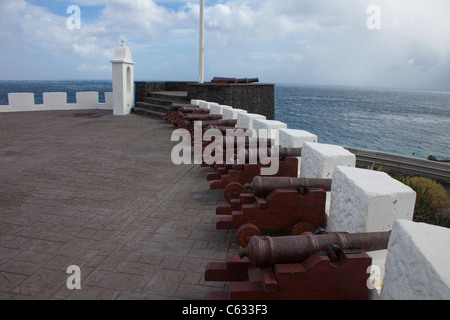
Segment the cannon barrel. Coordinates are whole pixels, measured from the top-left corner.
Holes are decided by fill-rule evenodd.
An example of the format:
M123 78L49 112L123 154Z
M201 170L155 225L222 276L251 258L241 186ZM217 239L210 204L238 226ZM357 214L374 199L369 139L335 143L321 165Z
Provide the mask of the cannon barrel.
M199 109L200 107L197 105L188 104L178 103L173 103L170 107L171 109L175 111L186 107L191 108Z
M358 233L353 234L347 233L335 233L316 235L310 233L306 233L298 236L274 237L267 237L253 236L250 241L248 247L244 248L239 248L239 255L241 258L248 257L254 267L260 267L271 266L275 264L302 262L316 252L326 251L331 246L336 246L343 250L360 249L366 251L374 251L387 249L391 231L386 232Z
M326 191L331 191L332 179L305 178L285 177L266 177L256 176L251 183L244 185L244 189L251 189L254 195L260 197L264 197L270 194L273 190L278 189L298 188L300 192L304 188L308 189L311 188L315 188L322 189Z
M259 79L257 78L243 78L239 79L235 78L219 77L215 77L210 81L213 83L235 83L246 84L255 82L259 82Z
M273 139L261 138L255 138L247 136L240 137L232 136L224 136L223 140L225 148L229 143L230 145L234 142L234 147L237 147L239 143L240 144L252 146L254 147L263 146L271 147L275 142L275 140Z
M184 116L184 120L189 121L203 121L218 120L222 119L222 115L201 114L200 114L187 114Z
M256 139L251 137L245 136L240 137L232 136L222 136L222 140L223 148L225 149L228 145L232 146L233 144L236 149L239 146L250 146L254 147L255 145L260 146L268 146L268 147L272 146L275 142L273 139L269 139L263 138ZM220 145L220 138L218 142Z
M237 120L212 120L210 121L204 121L202 124L203 127L208 127L215 128L216 126L221 127L226 127L226 129L230 129L230 126L234 126L237 124Z
M210 112L211 111L207 109L203 109L189 106L190 107L183 107L179 109L182 113L191 113L195 112L198 113L200 112L205 114L209 114Z
M249 162L250 159L254 159L261 160L261 154L266 156L267 158L272 157L278 153L279 159L283 159L293 157L301 157L302 152L302 148L276 148L275 154L273 148L266 148L266 150L261 153L261 149L248 148L250 149L241 150L237 156L239 160L243 158L241 157L245 157L245 163Z

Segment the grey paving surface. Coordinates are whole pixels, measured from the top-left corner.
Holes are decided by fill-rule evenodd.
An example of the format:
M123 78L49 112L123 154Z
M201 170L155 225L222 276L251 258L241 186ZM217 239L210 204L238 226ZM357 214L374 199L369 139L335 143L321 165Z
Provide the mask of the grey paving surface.
M217 203L223 201L223 193L217 190L210 190L206 178L208 169L193 165L174 166L169 158L174 143L169 141L173 128L166 122L133 115L115 118L109 111L62 111L0 114L0 299L181 299L203 299L207 292L219 290L226 284L220 283L206 283L203 279L204 268L208 262L223 261L228 253L235 253L234 233L215 229L215 210ZM78 265L81 269L81 290L68 290L66 283L69 276L66 272L69 265Z

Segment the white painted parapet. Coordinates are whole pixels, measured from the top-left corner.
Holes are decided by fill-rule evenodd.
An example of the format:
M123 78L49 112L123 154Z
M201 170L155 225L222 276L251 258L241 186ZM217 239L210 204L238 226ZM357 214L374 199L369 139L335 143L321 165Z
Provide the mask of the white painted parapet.
M42 94L43 98L43 104L46 106L51 109L56 108L61 108L63 109L68 108L67 103L67 93L65 92L48 92Z
M266 117L262 115L258 114L248 113L240 113L237 118L237 126L235 127L246 130L253 129L253 123L255 119L266 119Z
M223 120L237 120L238 115L241 113L247 113L247 111L246 110L238 109L228 109L228 108L223 110Z
M302 148L301 177L308 178L319 178L332 179L334 170L338 166L342 166L355 167L356 163L356 156L340 146L334 145L309 142L305 142Z
M130 113L134 105L135 96L134 89L134 61L133 63L130 49L125 45L125 41L122 39L122 45L116 48L115 55L111 61L112 65L113 98L113 109L114 115L126 115Z
M92 108L93 105L98 104L98 92L77 92L76 95L76 100L78 105L78 109L88 109Z
M42 95L43 104L35 104L34 93L8 93L8 105L0 106L0 112L21 112L42 111L75 110L82 109L80 110L93 109L112 110L112 93L105 92L105 103L99 103L98 92L76 92L76 103L67 103L67 92L44 92Z
M193 99L191 101L192 106L193 105L201 106L200 105L200 103L203 102L207 102L203 100Z
M302 148L305 142L309 142L318 143L318 137L312 133L302 130L288 129L281 128L279 131L279 146L282 148ZM301 161L301 157L298 157L299 166L298 171L298 175L300 176Z
M385 275L380 298L383 300L450 300L450 229L421 223L417 223L405 220L399 220L394 223L389 241L388 252L385 268Z
M415 191L383 172L364 169L344 167L337 167L334 172L332 186L332 196L330 214L327 223L327 230L331 232L349 232L353 233L387 231L391 230L395 220L400 219L412 220L414 212L416 197Z
M387 174L383 172L347 167L337 167L334 172L331 193L331 199L329 215L327 221L327 232L340 232L359 233L385 231L391 230L394 223L397 219L405 219L412 220L415 206L416 194L411 188L392 178ZM385 273L386 249L367 253L372 257L372 265L377 268L379 286L383 285L383 278ZM379 287L373 287L370 292L371 299L379 299Z
M282 128L279 129L279 133L280 147L285 148L302 148L304 143L307 142L318 143L318 137L312 133L302 130L288 129Z
M210 109L210 103L206 101L199 100L198 105L201 109Z
M99 105L99 109L108 110L113 110L113 93L111 92L106 92L104 93L105 97L105 102L104 104L100 103Z
M284 128L282 129L287 129L287 124L284 123L279 121L274 120L260 119L254 119L253 124L253 128L256 132L257 133L259 138L263 138L272 139L279 141L279 129Z
M35 105L34 102L34 93L8 93L8 98L9 106L12 108L17 109L17 111L24 111L31 108Z
M210 108L211 112L209 112L213 115L223 115L223 113L225 109L232 110L233 108L233 107L225 105L214 104L210 104Z

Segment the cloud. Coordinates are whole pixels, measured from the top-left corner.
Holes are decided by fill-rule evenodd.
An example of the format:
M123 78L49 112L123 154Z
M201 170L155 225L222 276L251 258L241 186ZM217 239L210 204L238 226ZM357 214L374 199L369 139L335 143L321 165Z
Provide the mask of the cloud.
M361 0L336 1L332 0L206 0L205 16L207 77L228 71L230 76L250 74L272 82L285 80L339 84L381 84L414 86L436 83L450 68L450 44L448 40L450 2L446 0L379 0L375 1ZM81 30L68 30L65 23L69 15L64 12L57 14L42 6L23 0L10 1L0 1L0 38L3 42L30 54L37 51L46 52L49 56L62 57L76 61L76 66L93 66L100 63L104 69L123 36L132 49L133 57L138 62L136 72L144 77L150 70L154 77L170 76L185 76L196 70L197 58L199 2L195 0L188 1L172 0L66 0L67 6L74 4L81 6L82 14L95 6L96 18L83 20ZM381 16L381 30L369 30L366 25L369 5L379 5ZM0 53L13 56L13 51Z

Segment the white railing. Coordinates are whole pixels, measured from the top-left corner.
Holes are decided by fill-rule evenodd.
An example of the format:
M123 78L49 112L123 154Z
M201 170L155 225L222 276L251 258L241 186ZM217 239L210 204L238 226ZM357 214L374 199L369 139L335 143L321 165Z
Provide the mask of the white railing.
M83 110L90 109L113 110L113 96L111 92L105 92L105 103L99 103L99 92L76 92L76 103L67 103L67 92L45 92L42 94L43 104L35 104L35 97L34 93L8 93L8 105L0 105L0 112L17 112L40 111L71 110L76 110L80 109Z

